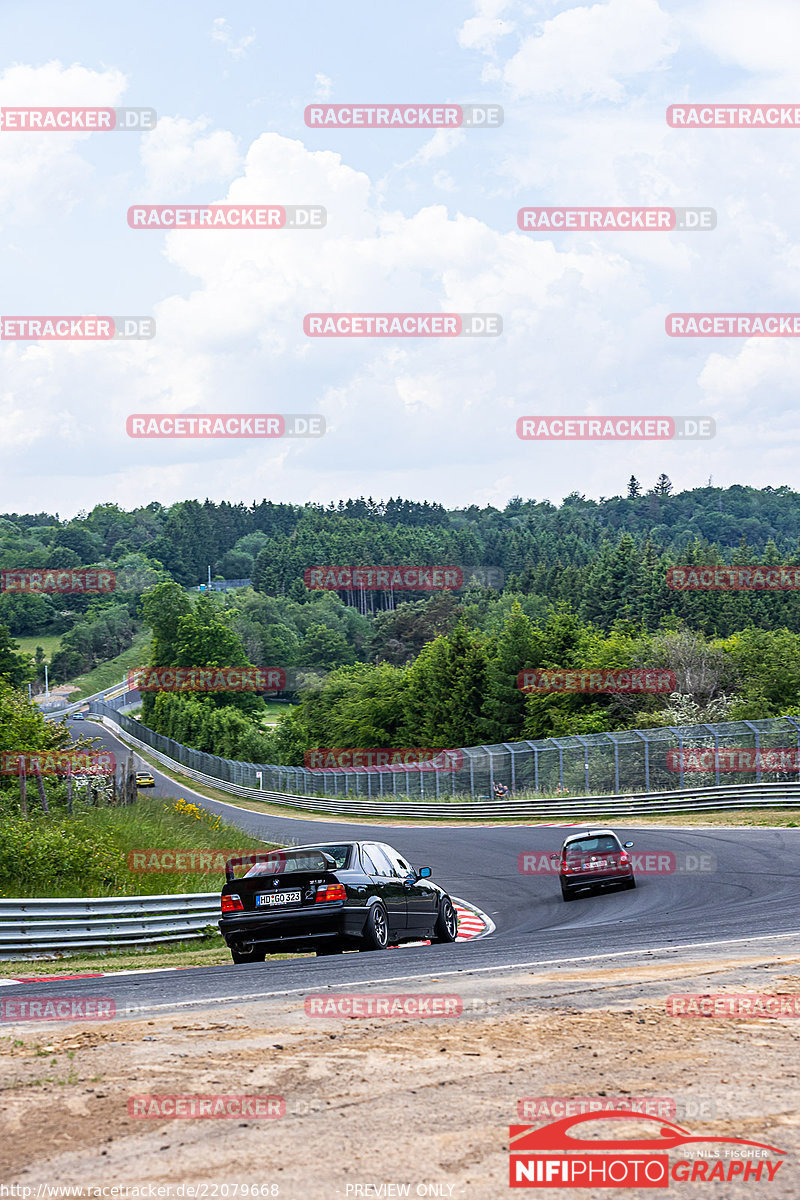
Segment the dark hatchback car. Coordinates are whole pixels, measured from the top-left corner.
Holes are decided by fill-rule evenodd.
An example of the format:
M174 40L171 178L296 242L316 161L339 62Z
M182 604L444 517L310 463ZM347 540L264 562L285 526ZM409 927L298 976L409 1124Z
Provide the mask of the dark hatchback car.
M559 876L562 896L565 901L571 901L579 890L618 885L627 888L636 888L636 883L630 857L626 852L635 844L629 841L623 844L613 831L606 829L597 829L574 834L565 839L560 854L550 856L554 862L559 861Z
M229 860L226 866L227 881L222 890L220 930L235 963L263 961L267 953L314 950L318 955L337 954L349 949L377 950L409 941L455 942L457 934L457 916L449 895L430 880L430 867L413 868L391 846L376 842L342 842L280 849ZM236 867L250 866L238 879L235 875Z

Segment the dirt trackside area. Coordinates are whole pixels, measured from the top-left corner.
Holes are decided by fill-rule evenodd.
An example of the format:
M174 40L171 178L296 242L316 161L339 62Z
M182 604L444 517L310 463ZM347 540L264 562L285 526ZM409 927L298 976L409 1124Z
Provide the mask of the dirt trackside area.
M763 1152L710 1143L670 1150L670 1164L704 1155L708 1161L689 1162L696 1182L670 1182L667 1196L789 1200L800 1193L800 1019L678 1018L666 1015L665 998L672 993L800 994L799 958L731 960L710 967L675 961L619 970L449 975L426 985L428 995L449 996L450 1017L308 1016L303 994L261 1003L186 1010L181 1015L95 1023L22 1023L3 1027L0 1042L0 1182L30 1188L30 1198L59 1195L38 1185L79 1186L86 1196L145 1197L208 1197L277 1196L284 1200L325 1200L431 1196L491 1200L511 1194L509 1187L509 1124L544 1125L568 1114L563 1097L635 1104L702 1137L749 1139L786 1151L772 1182L753 1179ZM175 1096L204 1096L233 1115L169 1119ZM652 1137L659 1129L655 1122L597 1121L585 1136ZM665 1194L637 1188L540 1188L536 1196L614 1197ZM307 1004L318 1013L349 994L337 987ZM361 989L373 1005L387 986ZM239 1104L214 1097L261 1097ZM732 1170L732 1181L711 1181Z

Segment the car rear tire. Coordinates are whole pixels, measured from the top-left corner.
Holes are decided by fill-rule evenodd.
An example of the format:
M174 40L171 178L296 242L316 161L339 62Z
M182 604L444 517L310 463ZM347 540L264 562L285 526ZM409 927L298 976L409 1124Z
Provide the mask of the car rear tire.
M453 905L449 897L443 897L438 912L432 940L435 943L452 943L456 941L458 930L458 919Z
M264 962L266 953L266 949L255 946L247 951L231 949L232 960L234 964L238 964L258 962Z
M629 890L636 888L636 881L634 877L632 877L626 881L624 887Z
M575 893L566 887L561 883L561 889L562 899L566 902L572 901L575 897Z
M373 951L387 948L389 941L388 916L385 908L382 903L376 903L369 910L362 937L362 943L359 951Z

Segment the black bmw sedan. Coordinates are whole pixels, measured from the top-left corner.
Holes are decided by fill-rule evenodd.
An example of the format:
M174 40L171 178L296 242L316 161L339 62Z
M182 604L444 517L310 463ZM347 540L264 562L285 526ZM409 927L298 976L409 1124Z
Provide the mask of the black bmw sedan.
M450 896L430 880L430 867L413 868L391 846L376 842L346 842L285 848L230 859L226 866L226 882L222 890L220 930L235 963L263 961L267 953L313 951L319 955L338 954L348 949L377 950L411 941L455 942L457 934L457 916ZM248 868L236 879L236 868Z

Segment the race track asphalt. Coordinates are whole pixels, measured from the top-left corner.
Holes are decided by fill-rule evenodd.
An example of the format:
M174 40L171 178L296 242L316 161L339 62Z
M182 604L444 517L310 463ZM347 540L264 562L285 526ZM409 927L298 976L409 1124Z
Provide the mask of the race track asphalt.
M497 929L485 939L445 946L411 947L378 953L153 972L103 978L101 993L115 999L118 1014L177 1010L195 1004L222 1003L332 987L381 982L441 980L444 991L450 973L485 972L585 963L589 967L632 965L675 955L700 960L742 952L772 954L800 949L800 829L734 828L625 827L623 840L634 841L636 853L670 852L690 868L695 860L706 869L638 876L636 889L579 897L569 904L563 903L556 876L525 873L518 869L519 853L557 851L568 830L561 826L387 826L263 815L190 794L201 804L256 836L278 843L360 839L387 841L416 866L430 865L434 880L455 896L477 906L491 917ZM98 994L99 979L35 984L36 997ZM106 729L78 724L74 733L100 735L104 746L121 756L128 750ZM159 794L188 796L191 790L154 771ZM27 985L2 988L5 997Z

